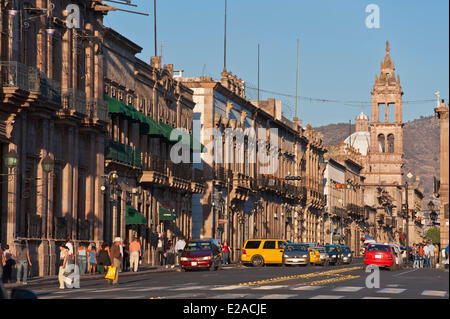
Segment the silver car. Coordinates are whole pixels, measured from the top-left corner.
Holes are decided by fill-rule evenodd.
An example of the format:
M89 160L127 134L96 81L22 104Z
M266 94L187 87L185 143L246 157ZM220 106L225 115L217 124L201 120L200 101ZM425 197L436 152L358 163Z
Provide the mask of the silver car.
M317 250L319 252L320 258L319 262L315 264L320 264L324 266L328 266L330 261L330 259L329 255L324 247L314 247L313 249Z
M285 248L283 253L282 262L282 266L289 265L309 265L310 263L310 259L308 251L308 247L306 245L298 244L288 244Z
M343 263L346 264L350 264L352 262L353 258L353 254L349 246L342 246L343 250Z

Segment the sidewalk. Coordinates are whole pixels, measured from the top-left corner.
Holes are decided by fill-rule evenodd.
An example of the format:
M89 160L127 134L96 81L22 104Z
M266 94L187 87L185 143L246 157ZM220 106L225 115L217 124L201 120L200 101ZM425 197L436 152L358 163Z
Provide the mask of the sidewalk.
M59 285L58 278L57 274L52 276L38 277L34 277L28 278L27 285L18 284L14 282L15 283L8 283L3 285L6 289L16 287L27 287L46 286ZM141 264L139 268L138 272L126 271L128 272L120 272L120 277L126 277L135 275L139 275L151 273L172 272L178 271L180 267L176 266L174 268L163 266L155 266L148 264ZM97 273L93 275L86 275L80 276L80 283L92 280L104 279L106 274L99 274ZM222 268L229 268L238 266L238 264L231 264L227 265L223 265Z

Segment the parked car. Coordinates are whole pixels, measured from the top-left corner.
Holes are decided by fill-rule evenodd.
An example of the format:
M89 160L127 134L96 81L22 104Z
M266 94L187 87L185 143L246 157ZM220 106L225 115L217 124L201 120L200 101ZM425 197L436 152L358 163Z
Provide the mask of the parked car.
M253 266L258 267L264 266L266 264L282 264L283 258L284 249L288 244L286 240L278 239L250 239L245 242L242 252L241 257L241 261L243 264L247 264L251 263Z
M282 258L282 266L289 265L304 265L306 266L310 264L310 259L309 255L308 248L306 245L302 244L288 244L284 249L284 250Z
M343 262L342 252L342 248L341 245L324 245L326 246L322 246L326 249L326 251L329 255L329 262L333 264L334 265L341 265Z
M181 271L196 269L208 269L208 268L212 271L221 269L221 255L219 246L218 242L214 239L210 239L208 240L192 240L187 243L182 253L180 260L181 264L180 267Z
M343 254L343 263L345 264L349 264L351 263L353 258L353 254L349 246L342 246Z
M397 266L397 268L400 268L403 263L403 258L401 250L399 245L395 244L387 244L389 245L393 247L394 251L395 262ZM384 243L386 244L388 243Z
M324 247L315 247L313 248L319 252L319 262L315 263L316 265L320 265L319 264L324 266L328 266L329 264L330 259L329 255Z
M396 269L397 265L395 261L395 251L393 246L388 244L370 244L367 248L366 252L364 256L364 263L367 265L376 265L382 267L386 267L392 270Z
M320 254L318 250L314 248L308 248L309 253L310 257L310 263L312 264L316 264L320 262Z

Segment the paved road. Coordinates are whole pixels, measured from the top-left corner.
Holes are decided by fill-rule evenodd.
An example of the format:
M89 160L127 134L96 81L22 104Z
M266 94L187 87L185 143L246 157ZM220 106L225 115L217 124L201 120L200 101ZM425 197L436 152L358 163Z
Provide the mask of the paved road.
M351 265L323 267L319 266L301 267L279 267L275 266L258 268L248 267L239 267L225 268L220 271L171 272L134 275L120 278L118 287L108 286L104 279L85 281L80 289L70 289L60 290L57 286L31 287L37 294L39 299L184 299L327 299L449 299L449 275L448 271L434 269L407 269L395 271L382 270L380 274L380 287L369 289L365 285L367 274L361 262L357 261Z

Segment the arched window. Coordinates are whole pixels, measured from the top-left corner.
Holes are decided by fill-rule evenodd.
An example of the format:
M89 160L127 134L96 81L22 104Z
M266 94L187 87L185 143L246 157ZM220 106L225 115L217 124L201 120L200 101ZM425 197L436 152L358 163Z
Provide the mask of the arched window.
M387 137L388 145L388 152L390 153L394 153L394 139L395 139L393 134L389 134Z
M384 134L379 134L378 137L379 152L384 153L385 151L385 138Z

